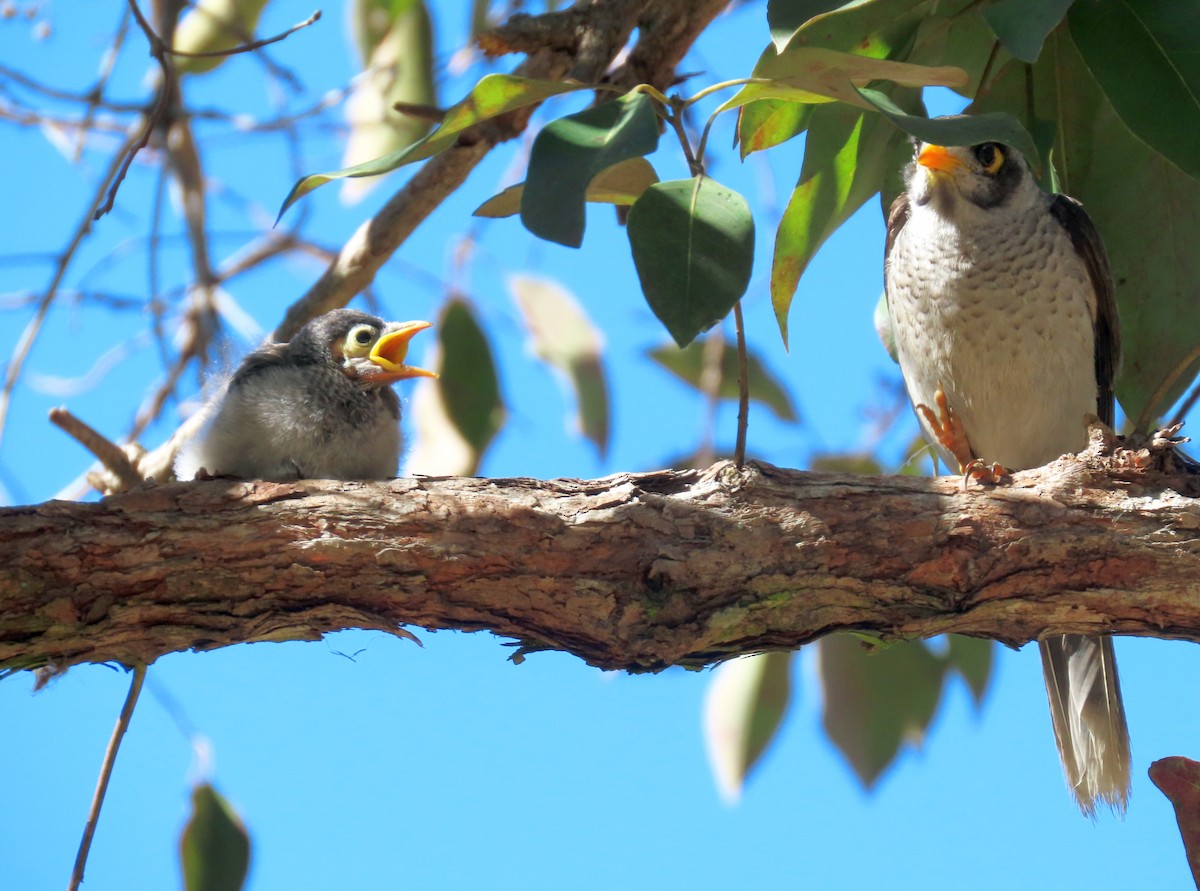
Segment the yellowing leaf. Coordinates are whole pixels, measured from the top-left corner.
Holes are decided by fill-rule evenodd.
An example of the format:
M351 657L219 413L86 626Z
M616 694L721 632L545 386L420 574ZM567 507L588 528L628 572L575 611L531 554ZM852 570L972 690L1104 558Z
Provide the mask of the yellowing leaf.
M266 0L201 0L178 22L173 41L173 49L192 53L226 51L251 41ZM174 67L178 74L196 74L211 71L226 61L230 56L194 57L174 56Z
M899 62L808 46L793 45L776 55L769 48L760 59L753 72L755 82L745 86L718 109L718 113L757 100L774 98L806 103L823 103L837 100L864 108L872 108L855 89L875 80L888 80L900 85L913 87L930 86L963 87L967 81L967 73L960 68L948 66L935 67Z
M616 164L603 170L594 177L587 187L585 198L588 202L605 203L621 206L630 206L650 186L659 181L653 167L645 158L637 157ZM520 204L525 184L520 183L509 187L486 201L473 212L475 216L490 218L502 218L520 213Z
M387 25L381 35L375 33L380 15L391 11L371 0L359 0L360 5L370 6L372 28L363 27L364 34L375 38L365 61L365 69L356 80L344 108L350 132L343 158L343 166L351 167L404 149L426 135L432 126L430 121L402 114L394 109L396 103L435 106L437 102L433 68L433 37L431 20L424 0L411 0ZM358 200L380 181L376 178L349 178L343 183L341 197L347 203Z

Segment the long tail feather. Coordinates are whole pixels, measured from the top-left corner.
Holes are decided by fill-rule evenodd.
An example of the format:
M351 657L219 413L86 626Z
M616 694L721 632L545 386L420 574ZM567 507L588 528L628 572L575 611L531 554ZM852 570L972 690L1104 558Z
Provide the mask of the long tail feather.
M1126 811L1130 786L1130 744L1111 637L1092 638L1080 635L1056 635L1039 642L1054 733L1067 781L1079 807L1086 816L1094 817L1098 803L1105 803L1118 813Z

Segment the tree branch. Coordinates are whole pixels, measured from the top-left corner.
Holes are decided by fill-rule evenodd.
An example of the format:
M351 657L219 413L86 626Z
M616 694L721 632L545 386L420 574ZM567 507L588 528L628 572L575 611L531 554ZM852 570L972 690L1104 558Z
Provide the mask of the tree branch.
M548 30L557 35L565 22L578 21L576 44L568 49L561 46L565 41L557 36L539 51L523 44L521 48L531 54L511 73L537 79L573 79L587 83L600 81L638 26L641 37L629 56L639 64L623 66L617 81L631 86L642 81L629 78L642 77L655 84L674 75L674 66L728 0L595 0L562 13L549 13L555 27ZM462 184L493 147L522 133L535 109L531 106L486 122L460 138L457 144L430 159L376 214L358 228L318 280L289 310L274 334L275 340L287 340L309 319L343 305L372 282L378 270L429 215ZM534 33L538 17L520 21L526 33Z
M1047 632L1106 632L1200 641L1200 601L1191 593L1200 574L1200 476L1151 468L1162 457L1097 444L1085 454L1017 475L1012 487L964 489L960 478L850 477L720 463L708 470L622 474L595 481L403 478L380 483L211 481L146 487L91 504L55 502L0 511L0 670L104 661L150 662L164 653L251 641L312 639L351 626L399 633L399 625L491 632L521 640L531 649L558 648L607 669L656 670L671 665L700 666L741 653L798 646L836 630L858 630L898 639L959 632L1019 645Z

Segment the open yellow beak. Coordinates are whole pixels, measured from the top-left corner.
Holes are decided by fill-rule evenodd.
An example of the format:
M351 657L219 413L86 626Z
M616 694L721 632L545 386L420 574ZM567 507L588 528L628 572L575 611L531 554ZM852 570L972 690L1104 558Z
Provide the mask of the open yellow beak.
M917 163L929 169L947 173L952 173L964 166L963 162L946 147L937 145L926 145L920 153L917 159Z
M426 321L411 321L398 324L383 333L374 345L369 355L369 360L383 370L383 376L391 380L398 380L415 377L437 377L436 373L428 370L408 365L404 363L412 336L432 325Z

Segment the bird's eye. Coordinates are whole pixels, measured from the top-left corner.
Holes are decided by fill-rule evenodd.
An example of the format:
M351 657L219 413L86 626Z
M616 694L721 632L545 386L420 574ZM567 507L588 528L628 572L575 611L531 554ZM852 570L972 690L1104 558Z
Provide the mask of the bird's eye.
M344 355L358 357L366 355L370 347L374 342L378 333L373 326L362 324L354 327L348 332L341 348Z
M974 147L973 151L976 158L986 174L995 175L1004 164L1005 156L1000 146L995 143L984 143Z

